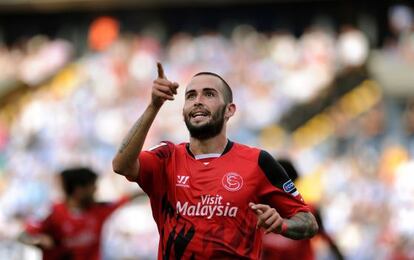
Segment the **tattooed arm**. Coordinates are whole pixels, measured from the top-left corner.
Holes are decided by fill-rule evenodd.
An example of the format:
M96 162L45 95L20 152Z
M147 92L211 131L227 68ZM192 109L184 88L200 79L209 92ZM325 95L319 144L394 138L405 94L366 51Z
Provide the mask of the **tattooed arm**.
M258 218L257 226L265 229L265 233L275 232L289 238L297 240L301 239L305 239L313 237L318 231L318 226L317 222L315 218L311 213L307 212L300 212L288 219L282 218L276 210L267 205L263 204L258 204L250 203L249 205L256 214Z
M304 239L312 237L318 232L318 225L315 218L311 213L307 212L300 212L295 215L289 219L285 219L284 222L286 226L284 230L280 230L282 235L289 238L298 240L299 239Z
M139 172L139 161L137 160L138 156L141 151L148 132L160 108L166 100L174 100L174 96L177 92L178 84L170 81L166 79L161 63L158 63L158 78L154 82L152 88L152 97L151 102L139 119L133 126L123 141L119 149L112 162L114 172L124 176L130 179L137 179Z

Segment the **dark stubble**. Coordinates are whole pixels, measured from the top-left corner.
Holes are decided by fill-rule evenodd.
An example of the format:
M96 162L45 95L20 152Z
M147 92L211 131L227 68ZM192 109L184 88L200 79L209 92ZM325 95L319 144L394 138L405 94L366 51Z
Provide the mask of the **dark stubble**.
M223 107L219 108L217 112L213 114L211 120L207 123L203 125L199 126L195 126L191 124L189 115L185 115L184 118L185 123L191 137L200 140L206 140L216 136L220 133L224 125L224 115L226 107L226 105L223 105Z

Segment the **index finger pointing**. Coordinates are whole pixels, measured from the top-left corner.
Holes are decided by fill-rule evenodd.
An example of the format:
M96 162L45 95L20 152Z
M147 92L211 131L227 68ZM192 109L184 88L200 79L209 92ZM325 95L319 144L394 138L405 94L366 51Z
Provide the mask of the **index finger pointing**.
M165 78L165 76L163 68L161 63L159 62L157 62L158 77L161 78Z

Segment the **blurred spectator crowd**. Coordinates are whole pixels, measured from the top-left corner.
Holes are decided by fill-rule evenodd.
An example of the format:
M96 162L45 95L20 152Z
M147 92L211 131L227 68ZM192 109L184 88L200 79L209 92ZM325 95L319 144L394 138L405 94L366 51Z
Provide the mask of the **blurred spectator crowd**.
M168 78L179 83L179 98L163 107L144 145L148 148L162 140L181 142L188 140L182 117L183 92L192 75L200 71L213 71L223 76L233 88L238 113L230 122L230 139L252 145L262 145L263 129L276 126L282 116L295 106L316 99L324 90L332 85L337 75L346 73L349 69L364 69L370 53L370 44L366 35L356 27L345 26L338 32L327 27L313 26L297 37L288 31L277 31L265 34L248 25L238 25L228 37L212 31L195 36L184 32L173 34L166 43L146 34L120 34L107 49L96 52L91 51L74 58L72 44L64 40L52 40L39 35L13 47L0 46L0 88L14 82L22 82L35 88L32 95L20 103L19 113L10 121L0 118L0 258L12 259L18 246L11 242L27 218L44 216L51 202L60 197L55 175L61 168L75 164L91 165L101 173L99 198L111 199L137 187L112 174L111 160L124 135L148 104L152 82L156 76L156 61L162 61ZM316 146L299 148L291 145L289 132L280 135L284 140L276 147L264 146L277 156L290 156L303 174L299 189L307 201L320 205L327 228L349 259L414 259L414 251L414 102L414 98L394 99L384 93L380 102L356 118L347 118L339 115L333 136ZM156 231L146 229L152 222L150 211L145 202L122 210L108 225L107 234L111 234L111 241L105 240L104 256L108 259L154 258L156 241L152 242L154 251L138 247L139 238L149 241L156 236ZM381 49L381 53L394 53L390 59L402 59L410 64L414 63L414 28L411 9L406 8L411 16L407 25L399 31L396 38ZM327 259L323 246L315 243L320 259ZM110 254L116 251L120 252L116 257Z

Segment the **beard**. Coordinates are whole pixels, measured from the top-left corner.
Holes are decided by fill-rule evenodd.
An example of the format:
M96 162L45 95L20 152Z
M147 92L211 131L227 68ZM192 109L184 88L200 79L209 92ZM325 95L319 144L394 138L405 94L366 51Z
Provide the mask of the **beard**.
M206 140L216 136L222 131L224 124L224 115L226 107L226 105L222 106L224 107L218 109L216 113L212 115L212 117L210 121L202 125L198 126L193 125L190 121L190 116L185 114L184 119L185 123L191 137L200 140Z

